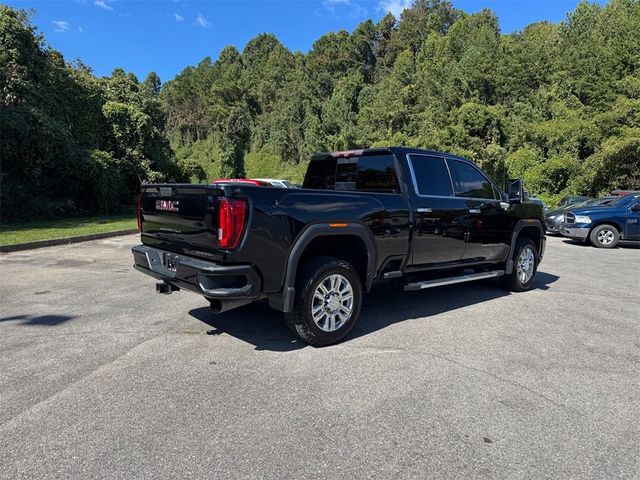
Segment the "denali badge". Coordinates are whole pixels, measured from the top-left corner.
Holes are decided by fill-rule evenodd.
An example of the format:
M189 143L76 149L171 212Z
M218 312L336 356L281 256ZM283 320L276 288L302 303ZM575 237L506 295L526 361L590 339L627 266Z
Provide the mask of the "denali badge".
M173 200L157 200L155 204L155 206L156 210L160 210L167 211L177 212L178 210L179 201Z

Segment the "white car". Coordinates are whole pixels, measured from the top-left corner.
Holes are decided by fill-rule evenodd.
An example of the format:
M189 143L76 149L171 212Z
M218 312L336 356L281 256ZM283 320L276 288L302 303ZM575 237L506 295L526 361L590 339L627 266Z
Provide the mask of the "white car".
M274 179L264 178L255 178L255 180L257 180L270 183L272 186L280 188L297 188L297 187L287 180Z

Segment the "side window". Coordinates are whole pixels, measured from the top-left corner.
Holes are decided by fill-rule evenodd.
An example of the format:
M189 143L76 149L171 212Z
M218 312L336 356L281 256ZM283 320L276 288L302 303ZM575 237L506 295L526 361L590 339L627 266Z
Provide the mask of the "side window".
M433 157L422 155L410 155L409 157L415 177L417 193L421 195L446 196L453 196L451 180L447 166L443 158Z
M474 167L466 163L454 160L448 162L450 168L456 197L461 197L472 198L495 199L493 186L489 180L485 177Z

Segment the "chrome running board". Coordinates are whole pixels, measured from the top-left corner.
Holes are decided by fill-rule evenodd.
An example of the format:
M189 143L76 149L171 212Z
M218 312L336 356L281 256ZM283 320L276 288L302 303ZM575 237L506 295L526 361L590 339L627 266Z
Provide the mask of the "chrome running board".
M409 283L404 286L404 291L413 291L442 286L483 279L499 277L505 274L504 270L496 270L494 271L476 273L443 278L440 279L428 280L420 282Z

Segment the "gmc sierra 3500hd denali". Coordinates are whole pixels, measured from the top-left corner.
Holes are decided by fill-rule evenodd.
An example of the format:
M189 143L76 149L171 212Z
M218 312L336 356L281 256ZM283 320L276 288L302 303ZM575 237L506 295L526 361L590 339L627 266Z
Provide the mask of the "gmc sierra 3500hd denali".
M136 269L160 280L156 289L163 294L184 288L203 295L216 313L266 298L272 308L284 311L286 323L302 340L317 347L339 342L350 332L359 316L363 294L370 289L374 280L394 279L403 282L405 290L414 290L499 276L504 286L512 291L527 291L532 285L545 245L543 208L523 197L521 182L512 182L509 195L503 192L470 161L450 154L409 148L395 147L316 154L310 162L302 189L283 189L224 180L209 184L143 184L138 207L142 245L133 248Z

